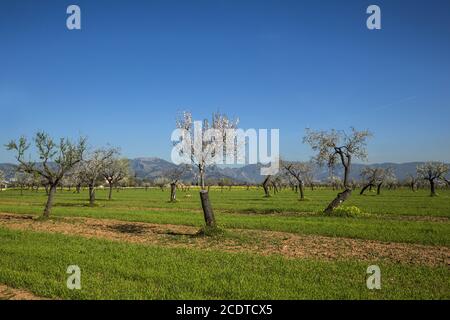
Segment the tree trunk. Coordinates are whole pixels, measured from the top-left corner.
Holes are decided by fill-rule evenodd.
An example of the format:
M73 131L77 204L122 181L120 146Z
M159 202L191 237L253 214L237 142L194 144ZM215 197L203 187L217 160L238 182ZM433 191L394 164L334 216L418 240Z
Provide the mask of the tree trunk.
M304 199L304 195L303 184L302 182L299 182L298 187L300 192L299 193L299 199L302 200Z
M79 183L76 187L76 193L79 194L80 192L81 186Z
M48 193L48 197L46 205L44 211L43 216L47 219L50 215L52 209L54 198L55 192L56 194L56 185L51 185L49 190Z
M95 187L93 185L89 185L89 203L92 207L95 203Z
M201 190L205 190L205 184L204 173L204 169L200 166L199 165L199 170L200 184Z
M348 183L349 173L349 169L350 163L346 164L348 165L344 165L344 187L346 190L350 190ZM349 159L348 161L350 161Z
M381 189L382 183L379 183L377 186L377 195L380 195L381 193Z
M371 187L371 184L369 184L365 185L362 189L361 188L360 195L363 195L365 191L367 188Z
M267 176L262 185L265 193L265 197L270 197L270 193L269 189L268 184L270 177L271 176Z
M109 183L109 191L108 200L112 200L113 185L110 181Z
M332 201L324 211L325 214L331 214L335 208L336 208L349 198L351 195L352 191L351 189L347 189L342 192L338 194L336 198Z
M263 185L263 188L265 193L265 197L270 197L270 192L267 185Z
M204 215L205 222L208 227L215 227L216 225L214 214L211 205L209 198L209 192L205 190L201 190L200 193L201 202Z
M170 185L171 187L170 202L175 202L176 200L176 183L171 183Z
M434 179L431 179L429 180L430 184L431 192L430 196L436 196L435 185Z

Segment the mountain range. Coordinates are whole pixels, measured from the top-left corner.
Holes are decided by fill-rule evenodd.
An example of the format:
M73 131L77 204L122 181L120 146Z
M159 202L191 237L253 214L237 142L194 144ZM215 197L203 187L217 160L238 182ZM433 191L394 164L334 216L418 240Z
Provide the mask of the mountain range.
M236 183L242 184L249 183L254 184L263 182L264 176L260 175L261 164L251 164L239 167L227 167L211 166L207 168L206 173L207 179L218 180L226 178L232 180ZM130 159L130 168L134 173L136 178L147 180L153 180L164 175L167 171L176 167L173 163L157 157L141 158ZM392 167L398 180L403 180L407 178L409 174L415 174L417 166L424 162L409 162L407 163L386 163L370 164L370 165L358 163L353 164L350 175L351 179L359 180L361 170L365 167L384 167L382 168ZM4 172L7 179L11 179L15 175L16 165L7 163L0 164L0 169ZM314 177L315 181L326 181L328 177L328 171L326 167L319 168L315 168ZM194 170L181 177L186 181L195 181ZM343 167L337 167L335 171L335 175L342 177L343 171Z

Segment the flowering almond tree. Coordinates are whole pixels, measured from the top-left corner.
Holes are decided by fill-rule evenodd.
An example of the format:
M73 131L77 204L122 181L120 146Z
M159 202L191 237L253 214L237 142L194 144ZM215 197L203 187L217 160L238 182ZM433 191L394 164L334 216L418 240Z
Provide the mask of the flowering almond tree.
M361 176L365 183L363 187L360 192L362 196L367 189L368 188L377 187L377 195L381 195L381 188L383 184L388 183L388 181L394 181L396 178L392 167L384 168L376 167L378 168L369 167L365 167L361 172Z
M175 146L180 145L174 149L176 155L183 159L185 164L190 164L194 166L198 172L200 191L200 197L204 215L205 222L208 227L216 227L215 217L209 199L208 191L205 187L205 175L207 167L216 164L223 163L224 155L235 155L238 149L235 145L227 149L226 145L227 137L233 129L237 129L238 121L230 119L225 114L215 113L212 116L211 122L206 119L202 122L194 121L190 112L183 112L181 116L176 120L177 133L179 141Z
M438 162L428 162L418 166L417 169L417 175L419 179L426 180L430 185L430 196L436 196L437 194L435 188L436 181L440 180L444 181L448 184L448 180L445 177L449 170L448 165Z
M128 176L130 171L129 166L129 159L121 159L117 157L112 156L110 159L106 159L106 162L101 171L103 178L108 182L109 188L108 200L112 200L112 194L113 188Z
M99 181L102 177L102 173L108 166L114 158L118 154L118 150L115 148L107 148L105 149L97 149L90 153L87 159L82 162L79 169L79 173L84 183L88 186L89 190L89 204L94 207L95 204L95 193L96 187Z

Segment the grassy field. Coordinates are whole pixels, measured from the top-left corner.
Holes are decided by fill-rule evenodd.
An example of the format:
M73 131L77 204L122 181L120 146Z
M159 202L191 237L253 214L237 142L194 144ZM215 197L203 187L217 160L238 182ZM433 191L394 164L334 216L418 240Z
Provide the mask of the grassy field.
M366 288L365 280L368 262L351 259L335 261L306 258L287 258L278 254L262 255L258 252L229 252L225 249L175 248L158 244L148 245L88 238L67 234L44 233L31 230L14 230L0 226L0 282L13 287L26 289L42 297L94 299L102 298L173 299L440 299L450 299L450 272L447 265L428 266L409 261L374 260L369 262L382 268L382 289L373 291ZM439 197L430 198L426 189L414 193L405 189L361 196L355 192L348 204L357 206L369 215L355 218L325 217L320 212L337 192L332 190L307 190L307 201L298 201L296 193L287 189L269 198L264 198L262 190L237 188L230 190L212 189L210 194L219 225L238 234L240 229L277 231L298 235L338 237L415 245L450 247L450 191L442 190ZM57 218L79 217L202 227L203 221L197 190L192 189L188 192L178 191L178 203L168 203L169 193L158 189L126 189L114 193L112 201L106 201L107 191L97 190L97 206L88 207L87 191L77 194L65 190L57 193L53 216ZM0 192L0 212L40 215L46 199L44 192L9 190ZM83 271L83 289L71 291L65 287L66 269L69 264L79 264ZM219 237L216 241L229 241L226 234Z
M450 245L450 223L423 219L427 217L440 218L450 218L450 191L443 191L439 197L429 197L426 189L414 193L408 190L385 191L381 196L372 195L362 196L356 194L349 200L348 205L356 205L370 215L355 219L345 219L338 217L325 217L318 214L337 193L331 190L316 190L308 193L308 201L298 201L295 193L287 189L270 198L264 198L261 190L248 190L235 188L230 191L211 190L211 199L220 225L226 228L261 229L306 234L313 234L399 242L406 242L437 245ZM77 194L68 191L58 192L53 214L55 216L73 216L116 219L132 221L200 226L204 223L197 191L178 192L178 203L168 203L168 191L163 192L158 189L141 190L128 189L115 192L113 201L107 201L107 191L97 190L97 207L88 207L87 191ZM16 190L0 193L0 212L40 214L46 200L45 193L25 191L23 197Z

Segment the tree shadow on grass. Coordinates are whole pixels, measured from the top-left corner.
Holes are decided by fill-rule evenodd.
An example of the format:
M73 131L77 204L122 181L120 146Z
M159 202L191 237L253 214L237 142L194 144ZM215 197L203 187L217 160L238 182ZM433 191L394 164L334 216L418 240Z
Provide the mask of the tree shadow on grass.
M161 232L159 233L173 236L183 236L193 238L198 237L198 233L193 233L179 232L171 230L166 230L168 231Z
M31 215L21 214L2 214L1 216L0 214L0 219L7 220L33 220L35 217Z
M129 234L144 234L149 231L153 233L154 233L173 236L181 236L194 237L198 235L195 233L191 233L179 231L169 230L161 230L156 227L143 226L134 224L119 224L117 225L109 226L110 229L117 232Z
M142 226L131 224L122 224L118 225L115 225L108 227L114 231L116 231L121 233L134 234L141 234L145 233L146 228Z
M95 203L94 205L89 204L89 202L85 200L84 199L84 203L57 203L53 206L56 207L64 207L71 208L69 207L78 208L82 208L91 207L89 208L98 207L104 207L104 205L99 203Z

